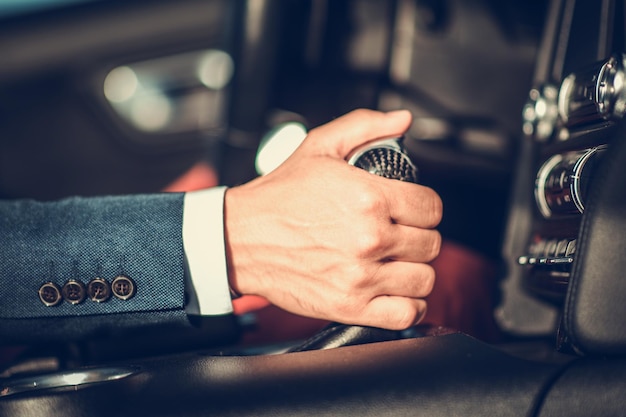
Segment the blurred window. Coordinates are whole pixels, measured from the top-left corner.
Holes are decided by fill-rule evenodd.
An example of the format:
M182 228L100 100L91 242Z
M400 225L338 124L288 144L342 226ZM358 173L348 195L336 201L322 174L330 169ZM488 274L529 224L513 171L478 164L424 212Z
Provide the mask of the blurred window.
M227 93L234 69L234 64L230 54L218 49L208 49L159 58L116 67L109 72L103 81L103 92L110 105L123 120L137 130L147 133L169 134L207 131L222 128L226 126Z

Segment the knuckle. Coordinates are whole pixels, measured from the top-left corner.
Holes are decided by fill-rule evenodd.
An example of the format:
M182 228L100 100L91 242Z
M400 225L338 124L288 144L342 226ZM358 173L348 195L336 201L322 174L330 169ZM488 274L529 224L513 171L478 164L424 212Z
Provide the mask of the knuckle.
M413 306L407 307L400 311L394 323L397 329L406 329L410 327L415 324L418 319L420 314L417 308Z
M341 274L338 278L340 281L339 287L340 297L338 301L341 304L350 303L358 292L362 287L368 272L366 267L362 263L361 261L357 261L348 266L344 267Z
M441 234L437 231L433 231L426 253L426 258L428 262L429 262L437 258L440 252L442 243L442 238Z
M426 187L425 208L428 214L428 223L433 227L437 226L441 222L443 215L443 202L440 196L433 189Z
M352 317L354 317L358 308L357 303L354 298L355 297L347 296L342 298L335 303L333 307L334 312L339 321L350 321Z
M364 184L359 190L357 190L358 195L356 199L358 210L365 215L369 215L380 212L383 207L383 200L380 193L372 187Z
M435 269L431 266L425 264L422 273L421 277L422 289L423 296L426 296L431 293L434 287L435 282L436 278L436 274Z
M358 198L357 207L352 213L353 224L355 229L354 237L352 243L358 257L368 257L373 255L385 248L386 240L385 225L381 220L384 216L385 205L379 194L370 188L365 188L365 190L359 193Z
M370 228L361 232L353 241L355 246L354 245L355 256L359 259L365 259L376 256L380 252L381 252L384 246L384 240L381 234L374 228Z
M352 305L360 303L360 298L369 296L369 287L372 281L373 269L370 262L359 259L350 263L352 264L344 268L342 273L336 281L340 281L338 288L339 297L338 302L341 304L350 304Z
M372 111L364 108L358 108L356 109L351 111L349 114L356 117L368 117L372 115Z

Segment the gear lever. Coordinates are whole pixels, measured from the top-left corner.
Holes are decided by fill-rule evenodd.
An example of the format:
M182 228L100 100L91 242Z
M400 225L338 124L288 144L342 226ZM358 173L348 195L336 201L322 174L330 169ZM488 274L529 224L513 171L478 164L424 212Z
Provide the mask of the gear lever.
M413 163L402 145L402 138L389 138L371 142L359 148L349 156L348 163L376 175L392 179L417 183L418 173L417 167ZM346 325L338 323L332 323L315 335L296 347L292 348L287 352L296 352L328 349L338 347L402 339L406 337L405 332L357 325Z

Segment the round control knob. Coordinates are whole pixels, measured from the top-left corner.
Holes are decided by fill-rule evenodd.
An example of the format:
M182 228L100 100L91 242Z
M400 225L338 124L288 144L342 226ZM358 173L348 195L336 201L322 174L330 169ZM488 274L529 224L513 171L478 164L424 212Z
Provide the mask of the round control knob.
M625 70L626 66L626 56L622 54L612 56L602 67L599 74L596 90L596 99L599 111L605 118L620 119L626 112L626 88L625 84L626 80Z
M538 171L535 188L535 197L539 211L546 219L558 215L567 215L584 213L585 199L588 192L589 180L596 166L598 159L604 151L605 145L580 151L575 151L554 155L545 162Z
M558 97L558 110L561 119L566 126L574 126L595 123L608 120L621 118L626 113L625 68L625 56L621 54L612 56L607 60L596 63L584 71L572 73L563 80Z
M530 90L528 99L523 109L522 118L523 116L523 131L527 136L531 136L540 141L544 141L550 138L554 131L558 118L558 110L557 106L558 90L555 86L547 84Z

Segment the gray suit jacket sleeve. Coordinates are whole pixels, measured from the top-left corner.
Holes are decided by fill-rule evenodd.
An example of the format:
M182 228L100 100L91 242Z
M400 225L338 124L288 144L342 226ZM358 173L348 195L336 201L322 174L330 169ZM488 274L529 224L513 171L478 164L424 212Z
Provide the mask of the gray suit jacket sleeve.
M189 326L185 312L184 274L185 270L182 237L183 194L164 193L152 195L82 198L72 198L50 203L44 203L27 200L0 202L0 339L4 342L71 338L120 332L139 327L161 324ZM112 296L101 302L91 300L86 290L94 279L104 280L109 286L118 277L128 278L135 288L130 298ZM44 283L61 289L69 282L84 286L86 298L81 302L75 291L56 305L48 306L41 299L40 290ZM67 301L73 297L78 297L79 303Z

